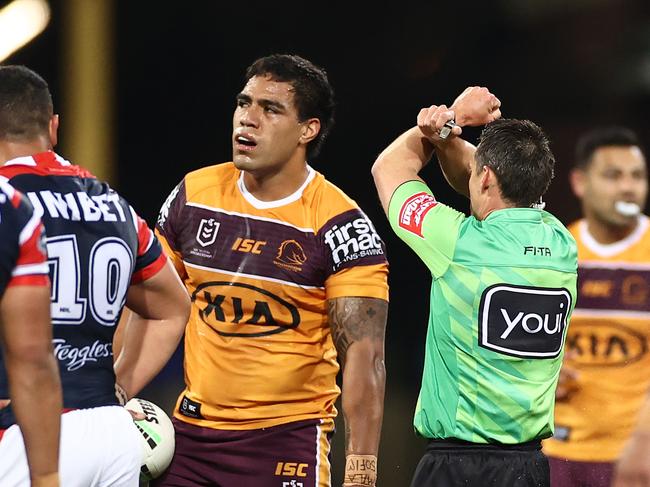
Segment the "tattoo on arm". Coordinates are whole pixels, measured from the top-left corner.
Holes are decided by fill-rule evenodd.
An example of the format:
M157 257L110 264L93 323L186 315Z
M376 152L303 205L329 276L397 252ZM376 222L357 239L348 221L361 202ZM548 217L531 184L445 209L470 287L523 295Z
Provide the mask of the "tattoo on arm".
M347 350L352 343L368 338L372 341L384 341L388 303L382 299L362 297L344 297L328 300L328 314L334 343L337 350L338 360L343 369Z

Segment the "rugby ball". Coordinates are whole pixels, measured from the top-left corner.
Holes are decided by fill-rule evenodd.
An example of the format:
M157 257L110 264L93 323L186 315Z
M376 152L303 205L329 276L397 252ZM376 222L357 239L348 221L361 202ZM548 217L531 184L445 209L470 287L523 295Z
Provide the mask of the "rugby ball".
M139 398L133 398L126 403L125 408L132 411L143 414L145 418L141 420L133 420L141 438L142 452L142 458L140 478L142 483L159 477L167 468L171 462L175 446L175 436L172 422L165 412L155 404L147 400Z

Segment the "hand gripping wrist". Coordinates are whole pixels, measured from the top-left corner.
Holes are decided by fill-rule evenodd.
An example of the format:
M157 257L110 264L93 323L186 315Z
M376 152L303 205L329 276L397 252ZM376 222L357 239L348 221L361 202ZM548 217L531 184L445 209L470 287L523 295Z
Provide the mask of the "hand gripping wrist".
M374 455L362 455L350 454L346 456L346 463L344 477L343 487L362 486L375 487L377 476L377 457Z

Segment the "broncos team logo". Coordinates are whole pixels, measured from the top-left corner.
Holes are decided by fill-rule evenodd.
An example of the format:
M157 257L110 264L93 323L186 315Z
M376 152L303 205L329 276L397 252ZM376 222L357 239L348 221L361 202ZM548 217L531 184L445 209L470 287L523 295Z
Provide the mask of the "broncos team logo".
M307 257L301 245L295 240L285 240L280 244L277 255L274 262L277 266L297 272L301 272L303 264L307 261Z

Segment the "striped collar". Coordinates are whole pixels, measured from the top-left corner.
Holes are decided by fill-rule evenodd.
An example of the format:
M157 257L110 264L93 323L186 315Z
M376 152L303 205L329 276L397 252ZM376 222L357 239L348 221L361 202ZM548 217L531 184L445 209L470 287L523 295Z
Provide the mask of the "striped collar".
M39 153L29 156L25 156L12 159L8 161L3 165L7 166L19 165L28 166L70 166L71 163L54 152L50 150L45 152Z

